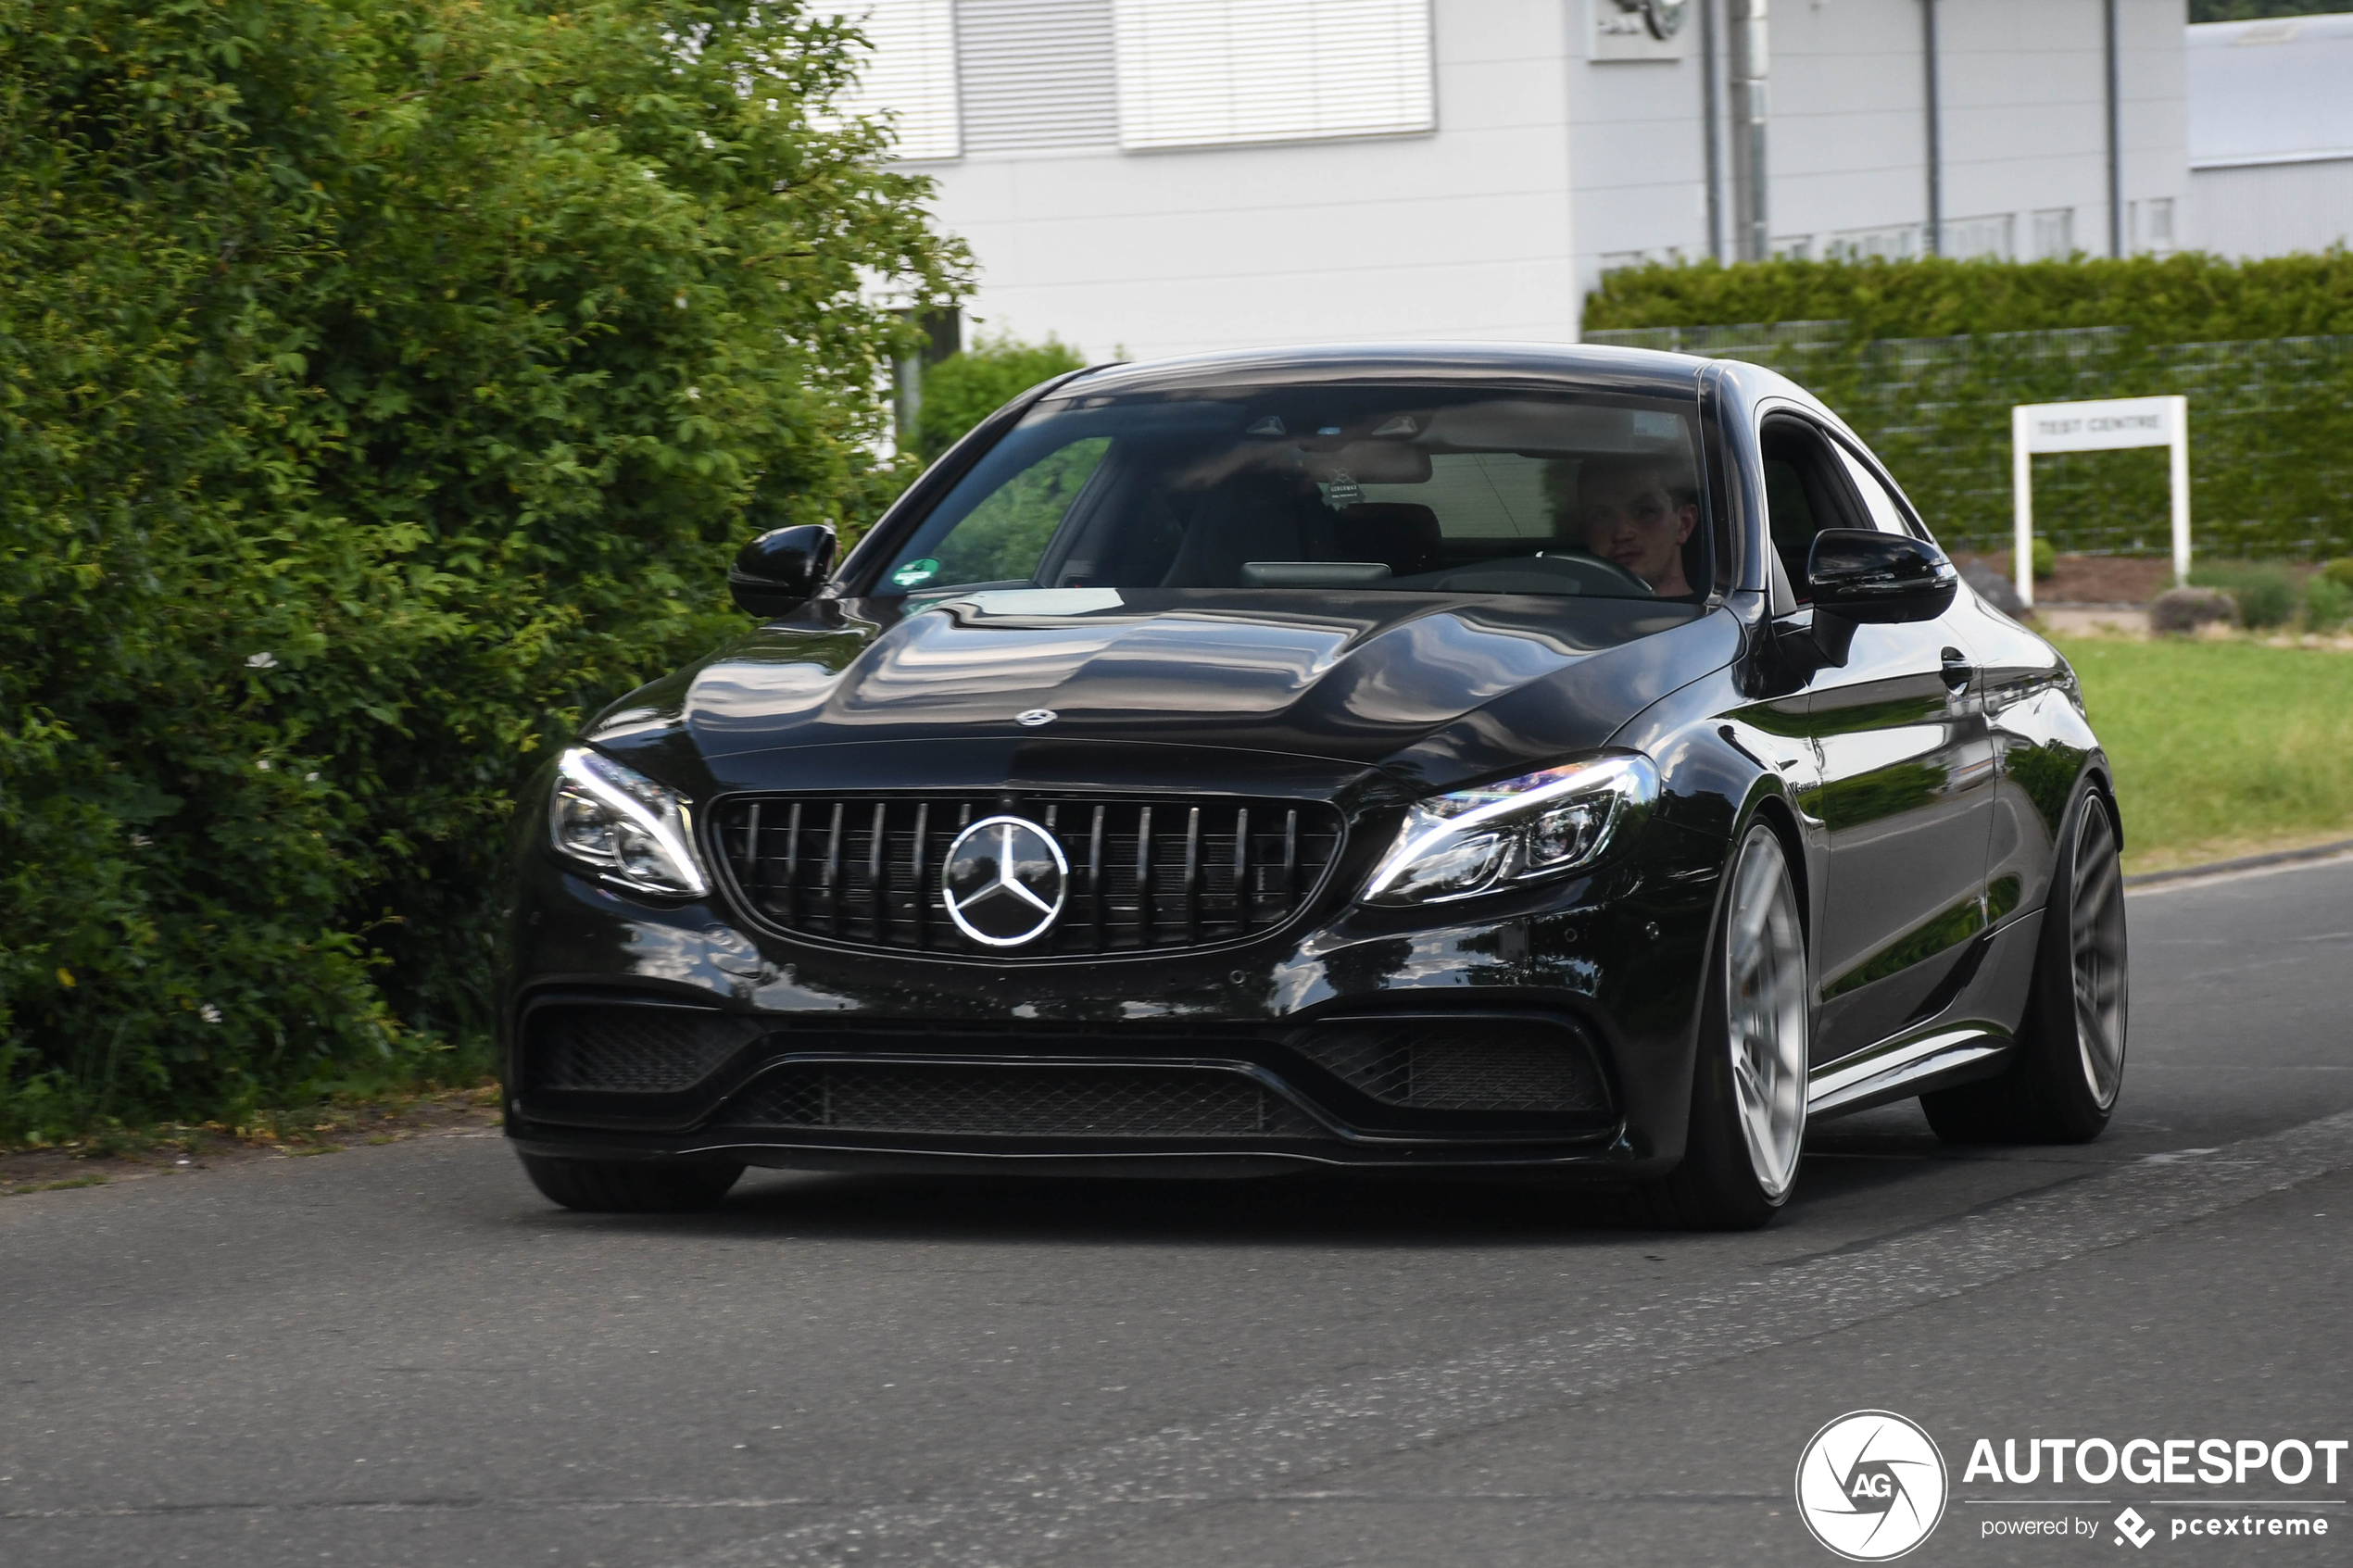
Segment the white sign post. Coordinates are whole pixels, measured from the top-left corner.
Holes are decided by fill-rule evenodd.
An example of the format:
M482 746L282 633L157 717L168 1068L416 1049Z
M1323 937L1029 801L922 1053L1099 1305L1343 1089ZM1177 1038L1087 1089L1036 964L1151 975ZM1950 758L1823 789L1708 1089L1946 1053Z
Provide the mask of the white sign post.
M2188 444L2186 397L2168 396L2019 406L2013 408L2014 491L2016 527L2016 571L2018 592L2024 604L2032 606L2032 514L2031 458L2037 454L2130 448L2163 445L2170 447L2172 551L2177 585L2185 583L2190 560Z

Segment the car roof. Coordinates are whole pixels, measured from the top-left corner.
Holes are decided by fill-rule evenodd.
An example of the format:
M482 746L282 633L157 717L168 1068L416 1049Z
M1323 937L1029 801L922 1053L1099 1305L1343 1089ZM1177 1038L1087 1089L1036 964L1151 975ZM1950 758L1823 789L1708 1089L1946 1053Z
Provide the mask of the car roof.
M1285 384L1409 382L1517 386L1549 383L1622 393L1690 395L1707 359L1681 354L1598 345L1530 343L1412 343L1305 345L1222 352L1095 366L1054 386L1049 398L1184 394L1223 387Z

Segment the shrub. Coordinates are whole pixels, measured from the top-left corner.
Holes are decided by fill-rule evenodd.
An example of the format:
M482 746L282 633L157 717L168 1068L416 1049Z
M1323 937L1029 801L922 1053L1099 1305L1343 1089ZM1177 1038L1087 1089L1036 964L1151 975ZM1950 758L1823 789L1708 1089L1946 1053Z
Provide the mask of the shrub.
M1079 352L1050 336L1043 344L1031 345L1005 336L980 339L973 348L949 357L925 370L916 445L923 459L929 462L1006 402L1040 383L1084 367L1086 361Z
M2240 623L2253 631L2283 626L2296 613L2298 596L2295 581L2284 567L2259 562L2202 562L2192 571L2192 583L2228 592L2235 607Z
M2038 582L2050 580L2056 576L2057 565L2057 550L2049 540L2037 536L2032 542L2031 563L2032 576Z
M2353 588L2353 558L2341 558L2327 562L2322 569L2322 576L2328 581L2347 588Z
M2148 613L2151 631L2161 633L2186 633L2208 622L2230 622L2235 615L2235 607L2230 595L2211 588L2183 587L2164 591L2152 602Z
M2316 577L2306 585L2305 612L2307 625L2311 631L2323 633L2334 631L2353 616L2353 589L2332 577Z
M1939 258L1655 264L1608 272L1585 302L1587 330L1833 320L1855 341L2108 327L2128 328L2150 343L2196 343L2353 332L2353 254L2339 248L2322 253L2236 261L2200 253L2023 262Z
M92 1117L196 1117L355 1074L425 1072L487 1022L500 826L520 777L585 714L733 629L722 578L731 545L775 522L871 515L912 470L877 465L883 370L913 338L898 316L865 304L875 279L943 304L962 288L963 258L922 214L923 184L882 168L884 129L827 117L854 68L853 34L793 11L595 0L554 13L512 0L409 0L366 6L293 0L0 0L0 1135L66 1127Z

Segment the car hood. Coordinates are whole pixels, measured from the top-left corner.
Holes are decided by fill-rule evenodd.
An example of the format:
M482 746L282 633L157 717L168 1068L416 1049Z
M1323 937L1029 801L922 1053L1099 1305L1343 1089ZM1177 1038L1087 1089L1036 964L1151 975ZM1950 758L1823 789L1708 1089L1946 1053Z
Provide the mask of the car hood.
M661 753L723 784L749 784L772 773L774 753L890 742L949 752L1047 745L1239 749L1392 770L1428 785L1596 747L1657 697L1730 661L1741 643L1732 616L1649 601L1331 592L1064 589L975 592L910 606L898 601L818 601L795 619L769 623L701 662L623 698L588 728L585 738L614 754Z

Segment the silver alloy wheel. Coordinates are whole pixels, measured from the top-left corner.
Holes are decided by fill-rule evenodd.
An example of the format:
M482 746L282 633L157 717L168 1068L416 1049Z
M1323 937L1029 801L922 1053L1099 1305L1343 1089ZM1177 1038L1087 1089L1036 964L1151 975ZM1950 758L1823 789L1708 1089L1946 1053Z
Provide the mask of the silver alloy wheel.
M2075 837L2070 907L2071 985L2077 1035L2086 1085L2100 1110L2110 1109L2120 1093L2125 1047L2127 1010L2127 956L2122 882L2114 831L2105 804L2095 795L2086 797Z
M1769 828L1752 827L1733 873L1726 955L1728 1043L1740 1125L1755 1176L1767 1198L1779 1201L1794 1181L1806 1117L1808 1025L1805 950L1794 896L1780 842Z

